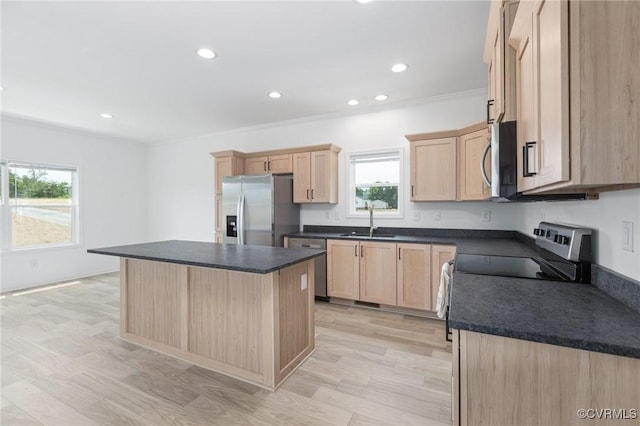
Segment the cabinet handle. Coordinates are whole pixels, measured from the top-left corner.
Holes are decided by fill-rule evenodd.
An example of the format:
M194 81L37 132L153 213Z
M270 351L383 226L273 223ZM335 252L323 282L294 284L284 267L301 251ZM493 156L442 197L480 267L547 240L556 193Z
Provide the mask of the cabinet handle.
M534 172L529 171L528 164L529 166L529 149L535 147L536 143L535 141L531 142L526 142L524 146L523 147L523 177L530 177L536 175L536 173Z
M364 257L363 252L363 247L361 244L360 249L360 256L363 257Z
M401 260L401 248L398 248L398 260Z
M306 198L309 199L310 199L310 195L308 194L310 194L310 190L308 189L307 188L306 194Z
M494 101L493 99L487 101L486 111L487 115L487 124L492 124L494 121L494 119L490 118L490 107L494 105Z
M414 197L414 185L411 185L411 197Z
M271 171L271 164L270 166L271 162L269 160L267 163L267 170L270 171Z
M355 257L358 257L358 247L357 243L354 247L354 251Z
M267 163L265 160L263 163L263 167L264 171L267 171Z
M313 201L314 197L314 189L311 189L311 198Z

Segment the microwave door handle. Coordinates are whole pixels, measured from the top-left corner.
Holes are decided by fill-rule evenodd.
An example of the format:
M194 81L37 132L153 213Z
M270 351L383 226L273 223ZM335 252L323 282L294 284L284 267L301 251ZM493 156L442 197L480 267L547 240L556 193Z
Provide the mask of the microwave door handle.
M489 141L485 147L480 161L480 168L483 180L486 185L490 188L491 188L491 181L488 176L486 170L485 166L486 158L491 148L491 141Z

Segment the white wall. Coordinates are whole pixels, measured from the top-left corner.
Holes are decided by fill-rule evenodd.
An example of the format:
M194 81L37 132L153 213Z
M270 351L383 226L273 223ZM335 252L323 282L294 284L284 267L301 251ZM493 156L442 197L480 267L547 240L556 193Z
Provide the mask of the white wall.
M347 153L393 147L403 147L405 156L404 170L405 188L409 188L409 144L403 135L408 134L460 128L484 120L486 92L474 92L435 99L416 105L344 116L324 117L308 120L205 136L150 147L148 168L149 178L149 235L152 240L174 238L213 241L214 232L213 161L210 152L232 149L245 152L330 143L340 146L340 202L336 205L306 205L302 207L301 220L303 224L348 225L368 225L368 219L346 219ZM376 219L377 226L434 227L512 229L519 228L518 206L497 204L488 202L442 203L412 203L405 201L404 219ZM482 210L491 210L491 222L481 222ZM420 212L420 220L414 220L413 211ZM440 220L434 219L440 211Z
M531 235L534 227L542 220L566 223L589 227L596 230L596 258L594 262L640 281L640 189L600 193L600 200L588 201L556 202L541 202L522 205L523 213L523 219L519 228L521 232ZM630 252L622 250L622 221L634 221L634 251Z
M110 257L86 253L86 249L145 241L147 236L146 194L147 190L146 149L144 145L32 122L3 117L1 123L1 142L0 155L3 160L25 161L45 164L75 166L79 168L80 200L80 245L72 247L2 252L0 291L5 291L61 281L119 269L118 259Z

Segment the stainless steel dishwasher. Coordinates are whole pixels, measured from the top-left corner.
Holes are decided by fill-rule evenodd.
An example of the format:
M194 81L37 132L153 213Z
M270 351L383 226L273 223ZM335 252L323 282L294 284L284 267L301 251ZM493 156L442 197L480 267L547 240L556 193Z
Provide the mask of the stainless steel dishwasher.
M327 299L326 258L326 254L324 254L315 258L315 272L314 276L315 294L316 298ZM309 248L326 250L326 239L321 239L295 238L288 237L288 248Z

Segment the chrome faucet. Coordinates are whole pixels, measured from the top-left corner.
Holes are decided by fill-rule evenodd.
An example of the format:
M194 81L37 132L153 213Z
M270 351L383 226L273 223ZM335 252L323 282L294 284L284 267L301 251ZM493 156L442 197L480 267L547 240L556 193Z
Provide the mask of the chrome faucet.
M370 219L370 226L369 237L372 238L373 236L374 230L378 229L377 228L373 223L373 210L374 208L372 203L369 203L368 207Z

